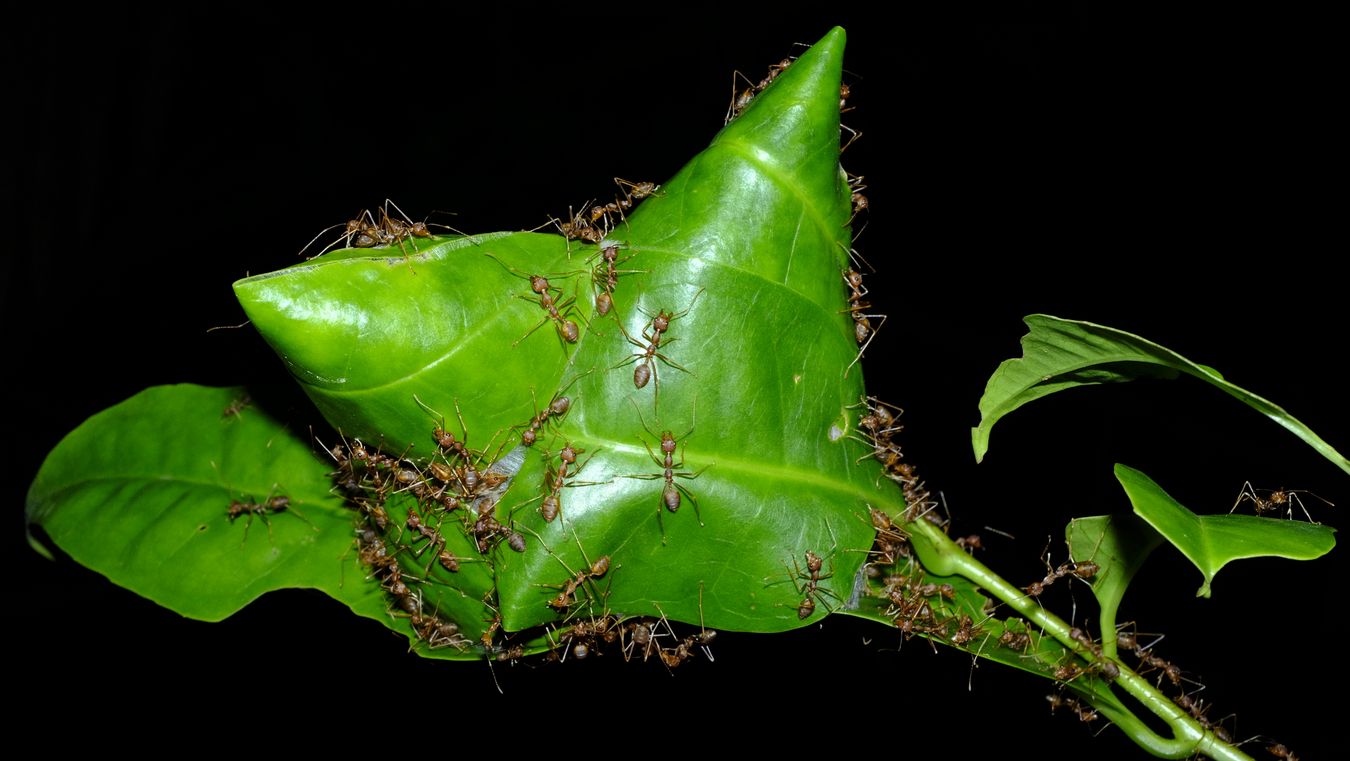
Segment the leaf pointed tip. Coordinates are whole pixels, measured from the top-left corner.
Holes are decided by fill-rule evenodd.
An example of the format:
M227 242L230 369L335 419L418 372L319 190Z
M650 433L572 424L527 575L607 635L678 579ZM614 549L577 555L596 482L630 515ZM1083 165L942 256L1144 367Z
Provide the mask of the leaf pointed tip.
M988 433L982 423L980 426L972 427L971 431L972 439L972 445L976 463L982 463L984 457L988 449Z
M49 561L55 561L55 554L29 530L26 533L26 538L29 545L35 552L44 558Z

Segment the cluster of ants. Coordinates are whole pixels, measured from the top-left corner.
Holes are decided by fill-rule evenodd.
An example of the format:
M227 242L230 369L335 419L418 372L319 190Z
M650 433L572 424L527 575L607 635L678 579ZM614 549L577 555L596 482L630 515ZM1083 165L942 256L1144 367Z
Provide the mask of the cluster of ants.
M858 404L867 412L859 418L858 429L864 441L871 449L870 456L882 464L885 476L900 485L907 506L904 518L906 523L923 518L945 529L949 522L936 511L939 505L918 475L917 468L904 460L901 448L893 439L903 428L896 420L903 410L873 397L867 397ZM971 550L979 548L981 543L978 535L962 540L964 546L968 543ZM878 520L874 511L874 526Z
M433 236L426 221L415 222L405 215L392 200L387 199L378 212L378 217L368 209L363 209L352 219L332 225L321 231L300 251L300 256L323 235L337 228L343 228L337 238L310 259L317 258L342 243L344 248L368 248L397 245L406 256L405 245L416 238L428 239ZM390 214L390 206L398 215Z
M589 202L583 205L579 211L572 213L569 209L569 218L565 221L551 220L566 240L578 240L593 244L600 244L616 226L611 215L619 215L621 220L641 200L654 195L660 195L660 185L650 182L632 182L615 176L614 182L619 186L623 196L610 203L593 205Z
M456 625L424 606L419 586L428 580L435 565L455 574L469 558L457 557L447 547L447 527L457 526L483 556L471 562L489 562L496 547L502 544L519 553L527 549L525 536L496 518L496 505L510 477L509 455L483 470L486 453L471 448L441 423L431 431L438 450L430 462L421 467L404 453L395 457L355 440L325 449L338 468L332 474L336 489L363 519L357 533L358 556L392 599L396 615L409 617L414 632L431 648L450 647L465 650L471 645ZM559 646L569 647L578 659L601 644L618 640L627 658L637 651L643 658L658 657L670 668L680 664L699 648L708 646L715 633L705 631L680 640L666 622L664 634L650 621L604 623L612 616L574 624L557 635ZM577 461L583 450L568 443L555 455L550 453L541 513L550 522L561 512L561 490L584 464ZM566 615L584 592L588 603L596 595L585 588L610 571L610 557L602 556L584 570L571 574L547 606ZM675 438L668 430L660 438L664 460L648 450L655 461L665 466L663 474L636 474L633 478L665 478L662 503L672 511L678 508L682 486L673 485L675 478L698 475L680 472L682 461L674 462ZM521 446L535 446L544 428L569 412L573 399L560 393L517 429ZM499 613L481 637L484 652L502 661L523 657L524 648L494 642L502 624ZM385 508L389 497L402 492L414 497L401 524ZM422 569L407 570L406 561L430 557ZM496 609L493 591L482 601L487 608ZM456 405L461 427L468 430Z
M416 634L433 649L450 646L466 650L469 644L456 625L425 609L417 586L428 581L435 566L455 574L469 558L456 556L447 546L446 524L456 525L482 555L487 556L502 543L517 553L527 550L526 536L497 520L495 507L510 476L493 468L479 469L486 455L470 448L441 424L431 432L439 450L424 469L407 457L408 451L396 457L366 446L358 439L325 449L338 467L331 475L337 492L360 514L362 522L357 531L358 555L393 600L398 615L407 615ZM401 524L386 509L388 498L402 492L414 497ZM430 557L418 573L407 571L398 556L404 555L413 560ZM475 562L490 562L486 557Z
M953 585L928 582L914 560L907 533L883 511L868 507L877 536L871 554L874 560L864 568L870 577L881 581L880 595L889 603L885 613L907 638L915 634L948 640L953 645L967 647L985 632L968 614L943 616L935 610L939 602L956 600ZM924 516L945 528L945 521L930 518L935 507L912 466L903 462L892 437L900 430L894 419L899 410L875 399L867 399L867 412L858 423L888 475L905 489L907 522ZM1157 672L1159 688L1166 684L1184 690L1171 699L1220 741L1232 742L1231 731L1207 716L1211 706L1184 688L1189 682L1180 668L1151 651L1156 642L1143 645L1134 633L1118 632L1116 641L1120 650L1133 653L1141 676ZM1064 684L1091 672L1110 682L1120 676L1120 667L1104 653L1102 645L1082 628L1071 628L1070 637L1082 648L1089 663L1085 668L1074 661L1055 666L1053 677ZM1039 597L1054 583L1066 577L1087 580L1094 578L1101 567L1089 560L1047 566L1047 575L1023 588L1028 597ZM999 645L1025 654L1035 642L1025 621L1018 630L1007 622L997 640ZM1060 694L1046 696L1052 711L1067 709L1085 723L1099 719L1097 711L1076 698ZM969 551L983 547L979 535L959 538L956 543ZM1283 745L1271 744L1267 751L1281 759L1297 758ZM882 567L894 566L907 561L905 572L883 575ZM808 571L813 567L813 553L808 553ZM1256 503L1261 497L1247 497ZM1288 497L1280 506L1287 507Z
M700 627L699 631L680 638L666 618L641 617L624 620L611 614L589 618L550 632L549 639L555 646L547 653L546 660L564 661L569 655L577 659L585 659L593 653L603 652L606 647L617 647L626 662L640 657L644 663L655 657L668 669L678 668L701 650L706 658L711 661L712 655L709 647L716 639L717 631Z

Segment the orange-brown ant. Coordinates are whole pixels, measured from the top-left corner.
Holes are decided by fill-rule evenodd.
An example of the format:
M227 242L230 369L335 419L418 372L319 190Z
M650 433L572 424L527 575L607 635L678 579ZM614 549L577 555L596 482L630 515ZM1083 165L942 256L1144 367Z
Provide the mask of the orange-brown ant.
M1333 503L1307 490L1296 489L1256 490L1248 480L1243 485L1238 497L1230 511L1230 515L1245 501L1251 501L1257 514L1262 516L1285 509L1288 519L1293 519L1293 508L1296 504L1304 513L1309 522L1315 523L1299 495L1304 494L1311 495L1329 506L1334 507Z
M798 592L804 598L797 606L797 616L801 620L808 618L815 612L817 600L828 609L828 596L838 599L832 591L820 585L822 581L834 577L833 559L829 557L829 573L822 573L827 559L810 550L804 551L805 571L798 565L794 556L793 561L793 568L789 570L792 581Z
M753 83L738 71L734 72L733 79L733 97L726 114L723 124L728 124L742 113L748 106L755 96L764 90L784 71L792 64L794 59L790 58L785 58L778 63L770 66L767 74L759 83ZM743 80L749 87L737 94L737 79ZM845 97L841 89L841 97Z
M849 291L849 306L845 311L849 313L855 324L855 339L860 346L858 354L845 370L845 378L854 365L860 360L879 329L889 317L883 314L868 314L867 310L872 309L872 304L862 301L868 292L862 281L863 275L856 270L850 269L843 272L843 279ZM870 318L879 318L880 322L873 328Z
M577 375L557 392L544 410L538 411L525 425L525 429L521 434L521 443L525 446L532 446L538 440L538 431L551 419L557 419L567 414L571 407L572 401L570 397L563 395L577 380L593 371L593 369ZM534 391L531 387L532 401L534 398ZM537 399L534 404L537 410Z
M222 419L231 418L242 419L242 412L252 406L252 399L249 394L245 393L230 402L223 410L221 415Z
M636 254L632 254L620 260L618 254L620 248L616 245L611 245L599 250L598 255L601 260L592 270L592 280L598 290L595 300L596 313L603 316L609 313L613 306L613 293L617 285L618 275L645 272L645 270L627 270L617 269L618 265L631 259Z
M589 569L575 573L563 586L559 594L548 602L549 606L561 612L571 607L576 591L589 580L601 578L609 571L611 562L609 556L602 556L590 565Z
M653 195L662 195L659 191L659 185L651 182L643 182L635 183L615 176L614 181L620 188L625 197L608 204L591 207L589 223L594 223L604 218L606 229L611 229L611 224L608 215L617 213L622 217L635 203Z
M669 328L672 321L688 314L704 291L701 287L686 308L676 313L670 313L659 309L656 315L640 309L642 313L650 318L649 323L641 329L642 341L635 339L624 327L620 320L618 324L626 339L642 351L634 353L611 368L614 369L637 361L633 378L635 387L642 388L655 376L655 359L659 359L670 366L685 372L689 372L687 368L674 361L659 351L665 333ZM659 407L659 395L660 381L657 375L655 390L655 402ZM665 342L668 345L678 339L671 338Z
M569 473L569 469L577 463L577 454L586 453L586 449L574 448L570 442L566 442L558 455L560 462L556 469L550 464L545 476L545 484L546 494L541 505L540 512L547 523L553 520L561 513L561 491L564 486L583 485L576 483L567 483L568 475L574 475L584 467L589 458Z
M1284 745L1279 743L1275 743L1267 746L1267 752L1277 758L1287 761L1297 761L1297 756L1289 749Z
M684 448L676 442L687 442L687 437L693 433L696 423L695 419L688 431L677 438L668 429L659 435L661 456L657 455L644 438L642 442L653 462L662 469L662 473L631 474L624 477L646 480L662 479L666 482L661 494L661 504L672 513L677 512L682 504L682 494L694 505L696 516L701 526L705 525L702 521L697 498L689 489L674 479L697 479L711 464L693 472L683 470L685 462ZM661 531L663 545L665 541L662 507L658 506L657 511L658 525ZM644 429L650 434L657 436L647 425L635 403L634 407ZM678 463L674 458L677 447L681 449Z
M270 540L272 536L270 522L268 515L282 512L290 508L290 498L284 495L275 495L269 497L260 503L247 502L232 499L227 509L227 516L231 523L242 515L247 515L249 519L244 529L244 539L246 542L248 530L255 515L261 517L268 528Z
M557 296L562 296L562 290L550 283L547 277L541 275L525 273L507 264L492 253L487 254L512 273L529 280L531 291L537 296L533 298L517 294L519 298L537 303L546 313L545 317L511 345L516 346L540 327L550 320L554 321L559 337L566 342L575 344L579 339L579 329L577 323L569 318L576 301L575 296L569 296L558 301Z

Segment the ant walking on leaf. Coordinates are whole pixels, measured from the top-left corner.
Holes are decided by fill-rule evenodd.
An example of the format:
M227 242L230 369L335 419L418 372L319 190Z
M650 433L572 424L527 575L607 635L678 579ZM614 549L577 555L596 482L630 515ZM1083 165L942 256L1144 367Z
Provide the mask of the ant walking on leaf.
M260 502L251 501L252 498L236 499L232 498L226 510L227 518L231 524L240 517L246 516L247 520L241 542L241 547L247 542L247 534L255 516L259 517L267 527L269 536L269 543L275 541L269 515L288 511L312 527L315 532L320 529L293 507L290 496L277 493L278 485L274 484L268 496ZM210 465L220 474L219 468L213 460Z
M660 380L656 373L654 358L658 359L670 366L687 373L689 370L660 352L663 337L673 321L688 314L704 291L701 287L686 308L676 313L670 313L660 309L655 315L639 308L642 313L650 318L649 322L641 331L641 341L633 337L624 327L621 321L617 322L626 339L634 346L642 350L634 353L611 368L615 369L637 361L633 377L635 388L644 388L650 380L655 379L654 405L659 409L659 396ZM679 339L671 338L665 341L667 346Z
M1264 516L1270 513L1276 513L1282 509L1286 511L1288 519L1293 520L1293 509L1296 504L1310 523L1320 523L1312 518L1299 494L1306 494L1316 498L1332 508L1335 504L1307 490L1284 489L1268 490L1256 490L1249 481L1245 481L1237 499L1230 510L1230 515L1245 501L1251 501L1258 516Z
M712 465L710 464L694 472L684 470L685 460L684 445L677 443L686 440L693 433L696 421L691 421L690 429L677 438L670 430L663 431L658 437L647 424L635 402L634 406L644 430L660 440L661 456L658 456L646 439L642 440L651 460L662 469L662 473L633 474L624 477L646 480L664 479L665 483L661 496L661 504L657 510L658 524L661 530L663 545L666 541L661 506L673 513L678 511L682 503L682 496L693 504L700 526L704 526L696 497L688 488L675 479L696 479ZM679 461L674 460L677 447L680 451Z

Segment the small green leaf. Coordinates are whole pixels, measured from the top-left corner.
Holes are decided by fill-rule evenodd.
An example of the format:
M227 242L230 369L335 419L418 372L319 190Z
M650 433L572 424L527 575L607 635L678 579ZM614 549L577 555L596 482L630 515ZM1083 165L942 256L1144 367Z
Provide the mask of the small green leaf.
M189 617L212 622L225 618L268 591L291 587L319 589L340 600L358 614L389 623L385 598L377 583L367 580L353 550L352 514L330 491L327 466L311 452L308 439L260 409L248 406L235 415L222 412L246 396L244 389L178 385L154 387L95 415L63 439L48 456L31 487L27 501L27 523L41 526L53 542L77 561L133 591ZM260 505L282 495L290 499L287 510L268 514L228 516L232 502Z
M1023 318L1031 331L1022 338L1023 358L1004 361L992 375L979 404L981 421L971 432L976 461L982 460L988 448L991 429L1000 419L1025 404L1058 391L1084 385L1125 382L1143 377L1172 378L1179 372L1190 374L1221 389L1285 427L1343 470L1350 474L1350 461L1300 421L1279 406L1226 381L1213 369L1191 361L1166 348L1135 335L1106 326L1037 314Z
M1116 616L1120 603L1131 580L1148 556L1162 541L1162 537L1146 523L1133 515L1106 515L1074 519L1067 525L1066 536L1072 560L1077 563L1094 562L1099 567L1089 583L1100 607L1099 622L1102 640L1108 656L1115 658Z
M1334 529L1328 526L1297 521L1240 515L1197 515L1178 503L1147 475L1121 464L1116 464L1115 473L1125 490L1137 514L1186 556L1204 574L1204 581L1196 596L1210 597L1210 583L1220 569L1233 560L1255 557L1280 557L1299 560L1315 559L1329 552L1335 546Z

